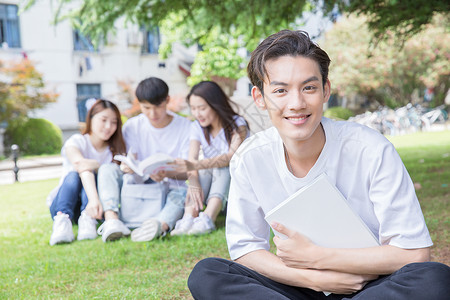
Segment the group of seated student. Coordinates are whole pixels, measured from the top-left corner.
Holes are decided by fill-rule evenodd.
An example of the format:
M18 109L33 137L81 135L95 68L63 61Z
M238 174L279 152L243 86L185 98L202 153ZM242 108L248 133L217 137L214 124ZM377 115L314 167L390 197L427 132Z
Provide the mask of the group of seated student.
M249 128L245 119L237 114L231 105L231 101L216 82L203 81L193 87L187 97L195 122L167 110L167 105L170 99L168 86L162 79L151 77L139 82L135 93L142 113L128 120L122 128L120 113L116 105L107 100L98 99L88 111L84 134L75 134L66 141L61 151L64 173L57 188L52 191L47 199L53 221L53 230L50 240L50 245L72 242L75 238L72 228L72 223L78 223L78 240L95 239L100 234L104 242L116 240L131 235L131 240L137 242L149 241L170 232L174 235L209 233L215 229L215 219L226 204L230 180L228 165L232 156L244 139L249 136ZM164 195L163 205L157 214L145 220L136 228L129 228L121 219L120 211L122 190L128 184L151 184L163 181L168 182L168 189ZM161 170L154 174L140 176L124 163L113 160L115 154L125 155L130 150L138 162L158 153L164 153L176 158L170 170ZM98 220L104 222L97 228ZM144 209L137 206L135 210ZM201 151L203 159L199 159ZM207 207L202 211L205 203Z
M96 238L96 219L105 219L99 230L105 242L129 235L133 241L147 241L170 232L174 235L207 233L214 230L215 219L227 200L226 237L231 260L220 258L207 258L197 262L188 279L188 286L194 299L448 299L450 294L450 266L430 260L431 239L410 177L393 145L379 133L360 124L331 120L323 117L323 105L330 98L331 84L327 76L331 58L303 31L283 30L268 37L252 52L247 71L253 85L252 96L255 103L261 110L267 110L273 126L247 139L249 132L247 122L230 107L228 99L218 85L212 82L203 82L193 87L187 98L196 121L192 122L165 110L169 99L167 85L158 78L147 78L135 90L143 113L127 121L122 131L119 112L111 102L99 99L89 111L85 135L75 135L66 142L62 150L66 173L54 195L50 210L54 221L50 245L73 241L72 221L79 223L78 239ZM367 248L330 248L317 245L305 236L284 226L282 220L269 224L265 219L266 214L291 195L325 174L338 189L350 206L376 238L381 245ZM168 177L170 185L165 204L157 215L147 220L131 232L120 220L119 205L124 173L132 173L126 165L111 163L114 153L126 153L122 133L128 149L132 149L139 161L159 151L176 157L174 170L160 172L140 181L159 182ZM276 251L270 249L271 227L287 238L273 237ZM204 154L200 160L200 148Z

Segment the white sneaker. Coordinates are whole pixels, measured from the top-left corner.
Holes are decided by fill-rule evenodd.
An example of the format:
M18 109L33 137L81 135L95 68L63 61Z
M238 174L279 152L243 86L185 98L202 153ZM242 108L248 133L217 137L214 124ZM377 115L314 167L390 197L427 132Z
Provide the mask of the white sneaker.
M193 224L191 228L188 232L189 235L197 235L209 233L215 230L215 226L210 217L202 212L201 211L200 215L193 220Z
M97 221L86 213L87 212L83 211L80 216L78 220L78 233L77 240L93 239L97 238Z
M111 219L107 220L98 228L97 233L102 236L102 238L103 242L112 241L122 238L124 236L128 236L131 232L128 227L125 226L123 222L118 219Z
M183 235L187 234L188 232L191 228L192 227L194 218L190 215L186 215L181 219L176 222L175 227L170 233L172 236Z
M144 221L141 226L132 231L131 236L131 240L135 242L143 242L150 241L157 237L161 235L162 231L161 227L161 223L158 220L154 219L151 219Z
M56 244L67 243L71 243L74 239L74 235L72 229L72 223L70 219L68 214L59 214L54 217L53 230L50 240L49 244L52 246Z

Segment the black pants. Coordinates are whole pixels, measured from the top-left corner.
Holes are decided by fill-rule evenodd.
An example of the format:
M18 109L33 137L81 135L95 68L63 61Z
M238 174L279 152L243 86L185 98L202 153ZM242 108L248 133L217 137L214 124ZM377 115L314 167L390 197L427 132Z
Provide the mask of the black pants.
M207 258L197 263L190 275L188 281L188 285L193 297L197 299L297 299L325 299L329 300L342 299L389 299L396 300L431 299L435 300L444 299L450 299L450 267L436 262L414 263L405 266L391 275L381 277L367 284L363 290L351 295L341 295L333 294L326 296L321 292L317 292L310 289L294 287L276 282L240 264L220 258Z

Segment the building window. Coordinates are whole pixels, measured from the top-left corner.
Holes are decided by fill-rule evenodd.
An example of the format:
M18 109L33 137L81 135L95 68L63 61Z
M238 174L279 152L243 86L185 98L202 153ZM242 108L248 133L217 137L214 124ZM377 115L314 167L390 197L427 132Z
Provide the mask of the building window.
M19 19L18 17L18 9L17 5L0 4L0 46L3 46L5 42L9 48L21 48L20 41Z
M158 54L158 50L161 42L160 36L159 27L154 27L154 28L147 30L143 30L144 36L143 46L142 49L142 53L157 54Z
M86 101L91 98L100 98L101 96L101 88L100 84L77 84L77 104L79 120L81 122L85 122L87 114Z
M74 50L79 51L88 51L92 52L96 50L95 49L92 42L90 38L84 35L80 32L78 30L74 30L73 34L74 38Z

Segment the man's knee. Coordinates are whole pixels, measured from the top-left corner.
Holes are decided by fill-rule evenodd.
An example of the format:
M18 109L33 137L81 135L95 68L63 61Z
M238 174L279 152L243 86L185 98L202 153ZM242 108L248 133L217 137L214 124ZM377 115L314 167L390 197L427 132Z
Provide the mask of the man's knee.
M437 262L410 263L404 267L390 279L392 286L392 295L396 295L395 298L400 299L435 299L433 300L447 299L450 292L450 267Z
M116 177L121 171L120 172L120 167L115 163L106 163L108 164L103 164L99 167L98 172L98 176L103 176L101 177L108 176L112 176Z
M188 279L188 286L194 298L198 298L198 295L209 293L210 289L218 286L214 283L217 278L211 273L219 273L223 268L224 263L221 261L224 259L214 258L207 258L198 262L193 269Z
M436 262L427 262L423 264L422 269L418 271L424 279L423 287L427 290L427 293L430 298L428 299L448 299L448 295L450 295L450 267L444 264Z

